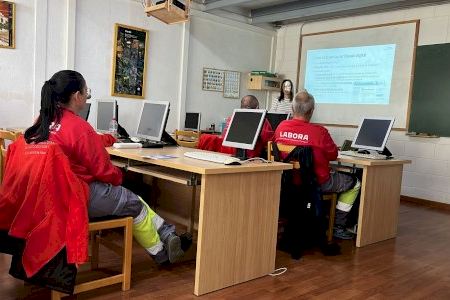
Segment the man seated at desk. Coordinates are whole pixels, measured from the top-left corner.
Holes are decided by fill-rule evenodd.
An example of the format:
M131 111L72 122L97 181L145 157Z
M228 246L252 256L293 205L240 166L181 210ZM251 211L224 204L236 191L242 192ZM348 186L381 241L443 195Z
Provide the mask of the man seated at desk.
M274 140L276 143L299 146L312 146L314 166L317 182L320 186L322 192L335 192L340 193L336 210L336 216L334 228L334 236L343 239L353 239L353 234L346 230L346 223L348 215L357 197L360 187L360 182L347 174L336 172L330 169L329 162L335 160L338 155L338 149L326 128L320 125L309 123L313 114L315 105L314 97L306 91L300 91L294 98L292 103L293 109L293 119L282 121L275 131Z
M272 140L274 132L269 122L265 119L259 136L255 146L254 150L247 150L247 157L251 158L254 157L265 157L264 152L265 148L270 140ZM259 102L257 98L253 95L246 95L241 99L241 103L240 108L243 109L259 109ZM222 135L222 139L224 139L228 130L231 121L231 117L228 117ZM227 147L222 147L222 149L220 152L224 152L234 154L235 149ZM223 148L227 148L232 149L231 152L223 150Z

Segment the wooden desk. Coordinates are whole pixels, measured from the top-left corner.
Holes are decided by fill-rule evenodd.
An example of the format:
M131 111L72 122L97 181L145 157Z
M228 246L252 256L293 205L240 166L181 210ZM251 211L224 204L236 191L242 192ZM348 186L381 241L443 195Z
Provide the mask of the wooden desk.
M183 153L192 149L180 147L166 147L161 149L119 149L107 148L110 155L128 160L125 164L136 162L144 162L152 165L139 167L142 172L148 166L153 171L154 166L160 166L159 172L169 180L176 179L183 183L183 173L194 182L201 180L200 204L194 292L197 296L223 288L264 276L274 271L275 265L277 230L281 175L282 171L292 168L291 164L276 163L266 164L249 164L238 166L228 166L183 157ZM173 155L178 158L163 160L144 159L142 155L161 154ZM164 170L169 172L164 175Z
M361 193L358 222L356 246L361 247L388 239L396 237L398 220L400 197L403 165L412 162L409 160L399 160L395 159L389 160L372 160L347 156L339 156L337 162L341 163L352 164L359 168L363 168L363 175L361 185Z

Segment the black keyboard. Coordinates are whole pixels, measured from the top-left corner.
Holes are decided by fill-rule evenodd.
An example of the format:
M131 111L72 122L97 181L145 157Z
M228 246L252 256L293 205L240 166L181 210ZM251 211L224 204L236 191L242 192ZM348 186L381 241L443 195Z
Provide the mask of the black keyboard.
M118 138L118 142L123 143L133 143L133 141L131 139L127 138Z
M164 143L155 141L144 141L140 142L142 144L142 148L162 148L164 145Z

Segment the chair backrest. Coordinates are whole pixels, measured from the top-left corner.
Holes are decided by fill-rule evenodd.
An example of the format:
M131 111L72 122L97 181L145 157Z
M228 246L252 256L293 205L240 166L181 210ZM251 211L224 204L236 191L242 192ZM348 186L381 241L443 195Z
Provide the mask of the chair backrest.
M6 154L7 148L6 141L10 141L12 142L16 140L22 134L19 132L15 132L7 130L0 130L0 178L0 182L1 184L3 178L4 172L4 168L6 164Z
M201 133L198 131L177 130L176 130L175 133L175 138L177 142L180 146L192 148L197 148L199 141Z
M277 147L279 151L287 154L294 150L296 146L292 145L288 145L280 144L277 143ZM268 158L269 161L275 161L275 157L273 151L273 142L271 141L269 141L267 150ZM299 169L300 167L300 163L297 161L291 161L289 162L293 164L293 168L295 169Z

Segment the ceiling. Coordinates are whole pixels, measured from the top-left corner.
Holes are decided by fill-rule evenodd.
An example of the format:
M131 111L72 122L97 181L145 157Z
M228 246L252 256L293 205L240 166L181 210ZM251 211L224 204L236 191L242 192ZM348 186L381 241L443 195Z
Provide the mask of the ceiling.
M450 0L193 0L196 8L209 13L223 16L226 13L239 17L247 23L264 27L268 25L277 27L285 24L326 19L384 11L394 10L396 9L421 6L429 4L434 4L450 2Z

